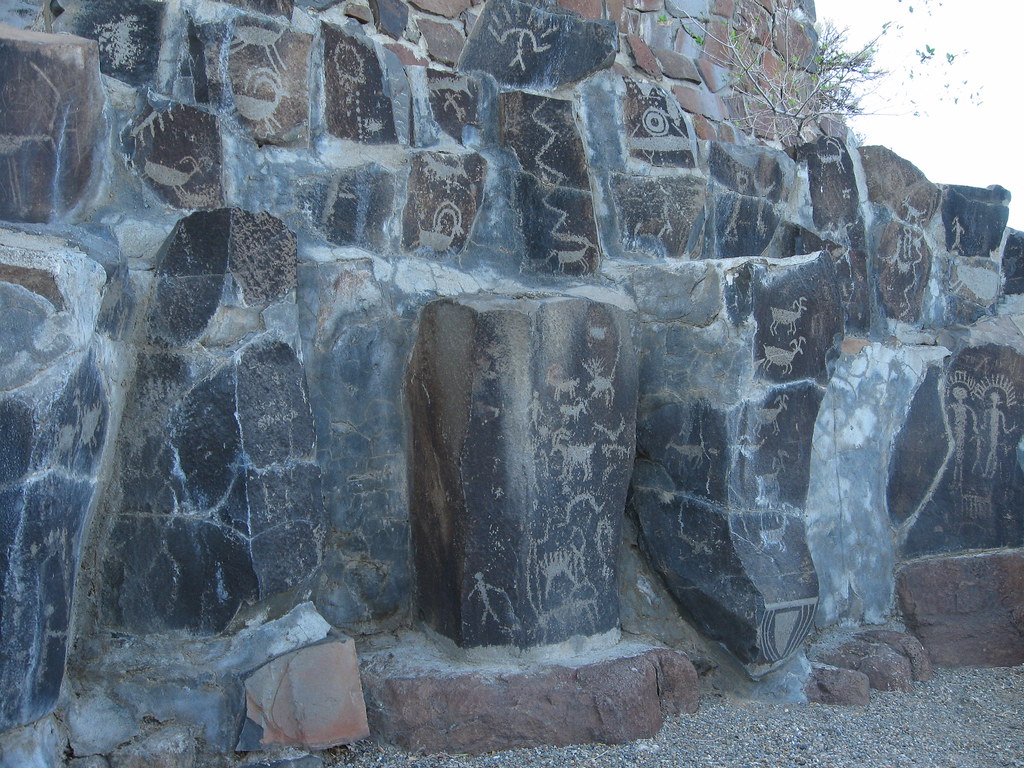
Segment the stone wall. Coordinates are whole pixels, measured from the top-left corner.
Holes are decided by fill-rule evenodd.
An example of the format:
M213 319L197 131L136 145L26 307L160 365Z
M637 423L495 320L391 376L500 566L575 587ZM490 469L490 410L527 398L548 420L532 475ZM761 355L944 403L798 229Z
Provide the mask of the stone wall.
M371 731L409 746L456 751L502 747L488 731L457 742L399 719L410 700L510 707L474 664L526 664L512 691L530 698L548 686L576 685L554 722L582 695L598 708L535 739L635 739L695 703L690 662L649 646L683 650L721 686L800 699L819 645L843 628L880 624L915 632L936 664L1015 664L1024 661L1021 431L1024 426L1024 234L1006 229L1009 192L934 184L884 147L857 147L839 126L820 124L799 135L756 121L752 137L736 128L746 111L722 40L743 39L767 61L814 48L813 4L758 1L301 0L24 2L0 12L0 281L0 732L3 765L60 765L61 756L129 755L174 744L221 755L284 743L315 749L364 735L360 691L318 713L317 726L279 719L266 697L287 678L292 714L310 680L352 679L354 635L365 655ZM595 730L611 669L640 702L614 732ZM418 674L456 676L443 696L425 695L410 682ZM435 671L408 672L417 648ZM386 662L378 650L394 632L401 640Z

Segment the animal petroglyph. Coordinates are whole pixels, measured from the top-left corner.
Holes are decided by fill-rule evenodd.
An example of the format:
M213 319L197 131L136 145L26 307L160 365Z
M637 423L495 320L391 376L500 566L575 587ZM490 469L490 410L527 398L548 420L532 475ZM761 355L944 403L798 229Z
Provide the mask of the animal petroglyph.
M806 341L805 337L801 336L791 341L788 349L769 345L763 345L763 351L764 357L758 361L757 366L762 368L766 374L771 366L779 367L781 375L788 375L792 372L794 359L803 352L803 347Z
M780 430L778 420L781 413L787 409L789 397L787 393L781 393L775 400L775 405L772 407L761 407L754 413L759 427L771 427L774 434L778 435Z
M807 308L807 298L802 296L793 302L790 308L781 308L771 307L772 322L769 328L770 334L775 335L778 327L781 325L786 327L790 335L795 335L797 322L800 320Z

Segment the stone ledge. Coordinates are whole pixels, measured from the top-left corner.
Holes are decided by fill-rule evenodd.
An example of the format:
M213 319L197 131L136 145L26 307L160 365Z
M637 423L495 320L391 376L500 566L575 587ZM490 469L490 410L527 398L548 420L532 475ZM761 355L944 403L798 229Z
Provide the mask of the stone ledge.
M511 662L474 665L452 661L421 639L405 637L401 646L364 655L361 672L372 738L416 752L478 753L544 745L563 746L590 742L621 743L656 735L667 715L696 711L699 684L696 671L685 653L626 642L604 652L566 659L565 663L528 664Z

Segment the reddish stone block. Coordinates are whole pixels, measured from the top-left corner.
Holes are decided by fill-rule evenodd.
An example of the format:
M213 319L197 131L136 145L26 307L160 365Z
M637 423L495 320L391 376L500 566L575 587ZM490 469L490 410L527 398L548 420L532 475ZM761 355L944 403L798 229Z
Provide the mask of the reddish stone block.
M968 666L1013 666L1024 663L1024 552L1016 550L982 555L942 557L905 564L897 573L897 597L907 625L921 641L933 664L944 667Z
M471 5L470 0L409 0L413 5L420 9L452 19L468 9Z
M735 0L715 0L711 11L716 15L726 18L731 18L735 10Z
M289 745L313 749L322 749L366 738L369 734L355 648L351 640L345 639L311 646L280 656L258 669L245 681L246 721L237 749L245 751L276 745Z
M399 43L385 43L384 47L396 54L400 62L405 66L421 66L426 67L430 65L430 60L422 56L416 50L405 44Z
M377 738L416 752L479 753L523 747L601 742L613 744L651 737L659 731L666 716L696 711L699 684L695 669L685 654L668 649L636 649L633 654L569 667L551 664L509 670L507 663L499 668L462 667L440 658L417 664L401 661L400 652L384 652L366 660L363 671L371 729Z
M653 49L652 53L657 59L664 74L672 78L697 83L701 83L701 77L696 65L691 58L667 49Z
M736 143L738 140L739 134L733 126L727 123L716 123L715 128L719 140L728 143Z
M683 110L694 115L702 115L705 113L704 104L704 98L705 94L701 88L683 84L673 86L672 91Z
M600 19L604 18L605 9L602 0L557 0L557 4L561 7L575 12L588 19Z
M635 35L627 35L626 38L631 50L635 64L640 69L656 78L662 76L662 70L657 60L651 50L639 36Z
M692 117L696 135L700 140L717 140L718 136L714 126L707 118L700 114L693 114Z
M732 73L727 69L718 65L706 57L702 57L697 60L696 65L704 82L710 91L716 93L722 90L731 84L732 80Z
M444 22L437 22L421 17L418 21L419 29L425 41L429 55L436 60L448 64L454 65L457 61L466 42L466 38L460 26Z
M814 664L804 689L808 702L827 705L856 706L866 706L869 702L869 681L867 675L858 671L819 664Z

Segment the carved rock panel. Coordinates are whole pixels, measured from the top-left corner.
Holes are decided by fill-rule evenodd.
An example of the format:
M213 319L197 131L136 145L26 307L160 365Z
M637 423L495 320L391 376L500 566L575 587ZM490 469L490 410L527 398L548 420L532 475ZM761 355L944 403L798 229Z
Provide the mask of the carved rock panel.
M730 191L721 191L712 197L703 258L734 258L753 259L762 256L772 242L781 220L778 211L769 199L738 194Z
M731 511L724 506L678 490L663 466L641 459L634 470L629 507L639 523L643 544L670 592L709 636L722 642L755 678L786 662L799 648L812 625L817 605L818 587L817 576L807 548L803 523L800 514L764 511L756 512Z
M807 166L812 206L812 215L815 228L819 231L839 238L841 242L858 247L860 243L850 242L851 230L861 222L859 207L860 201L852 158L846 147L840 140L830 137L822 137L816 142L802 146L799 155Z
M308 141L309 102L309 62L312 37L269 22L263 22L252 19L240 19L234 23L231 35L227 70L233 94L234 105L240 121L251 133L258 144L301 144Z
M230 3L246 10L273 16L291 18L294 7L294 0L226 0Z
M72 0L61 3L62 11L55 21L55 31L65 32L98 41L100 69L102 73L137 87L152 84L159 59L166 4L155 0Z
M479 126L478 106L480 88L477 78L436 70L427 70L427 93L433 117L444 132L461 144L463 140L463 129L467 126Z
M741 195L766 198L774 203L781 203L788 194L793 178L792 162L784 153L761 147L750 147L711 141L708 161L711 178L728 189Z
M626 90L623 105L623 113L625 125L626 146L631 156L656 166L687 168L696 167L690 136L683 115L676 100L656 85L630 79L625 79Z
M430 253L441 256L462 252L469 237L483 195L486 161L478 154L462 155L432 152L413 155L408 188L408 195L403 218L403 241L406 249Z
M0 25L0 153L0 218L12 221L46 222L61 216L84 200L90 189L102 124L103 95L95 43L80 38L23 31Z
M876 262L875 271L878 276L878 292L881 306L889 318L908 323L915 323L921 319L922 305L932 266L932 253L921 231L896 221L890 221L882 230L876 250Z
M386 225L391 215L395 194L395 180L390 172L375 163L343 171L311 186L303 194L304 204L313 225L327 241L337 245L351 245L378 252L385 248L387 241Z
M325 101L326 105L325 118L328 133L334 136L370 144L394 143L398 140L392 107L382 66L372 43L364 38L340 28L325 24L323 28L324 52Z
M591 192L563 187L553 187L542 184L529 174L518 174L515 190L515 201L526 246L524 265L531 270L576 276L590 274L597 270L600 259L599 240L595 220Z
M622 174L612 174L612 186L623 248L630 252L647 254L656 258L682 258L690 251L703 223L706 186L702 178L691 176L649 178Z
M864 250L843 245L823 239L801 227L797 232L792 250L794 255L826 251L833 261L839 293L846 319L847 332L867 334L869 330L871 321L871 301L869 295L869 254Z
M1024 545L1024 476L1017 458L1017 446L1024 434L1024 407L1019 389L1024 378L1024 358L1011 348L987 345L965 349L956 355L941 375L933 369L914 397L908 419L897 439L890 470L888 493L890 514L901 528L902 552L907 557Z
M532 175L545 185L565 187L582 190L590 190L586 155L573 113L572 102L515 91L501 94L501 143L513 152L524 171Z
M590 74L611 65L617 50L617 35L615 22L584 20L577 15L516 0L486 4L463 51L459 64L461 71L479 71L493 75L500 85L546 90L555 89L581 80Z
M221 137L217 117L192 106L179 104L165 110L149 109L131 131L128 140L132 165L143 179L156 194L172 206L184 209L211 209L222 205L223 198Z
M939 188L928 180L920 170L884 146L859 147L859 153L866 174L869 201L886 206L905 222L920 227L925 227L939 206L941 195Z
M413 418L411 499L419 613L430 627L463 647L494 645L528 647L608 632L618 626L616 567L622 511L634 447L636 388L635 360L626 317L621 310L584 299L509 300L493 296L434 302L424 310L406 387Z
M948 186L943 189L941 209L947 250L955 255L967 257L988 257L999 247L1008 218L1010 193L1002 187L993 186L986 189L962 186Z
M825 253L800 267L786 270L777 276L762 273L762 277L755 281L753 291L753 312L757 327L752 355L758 376L773 382L784 382L811 378L823 383L827 376L826 366L829 359L838 353L838 343L844 333L844 323L832 258Z

